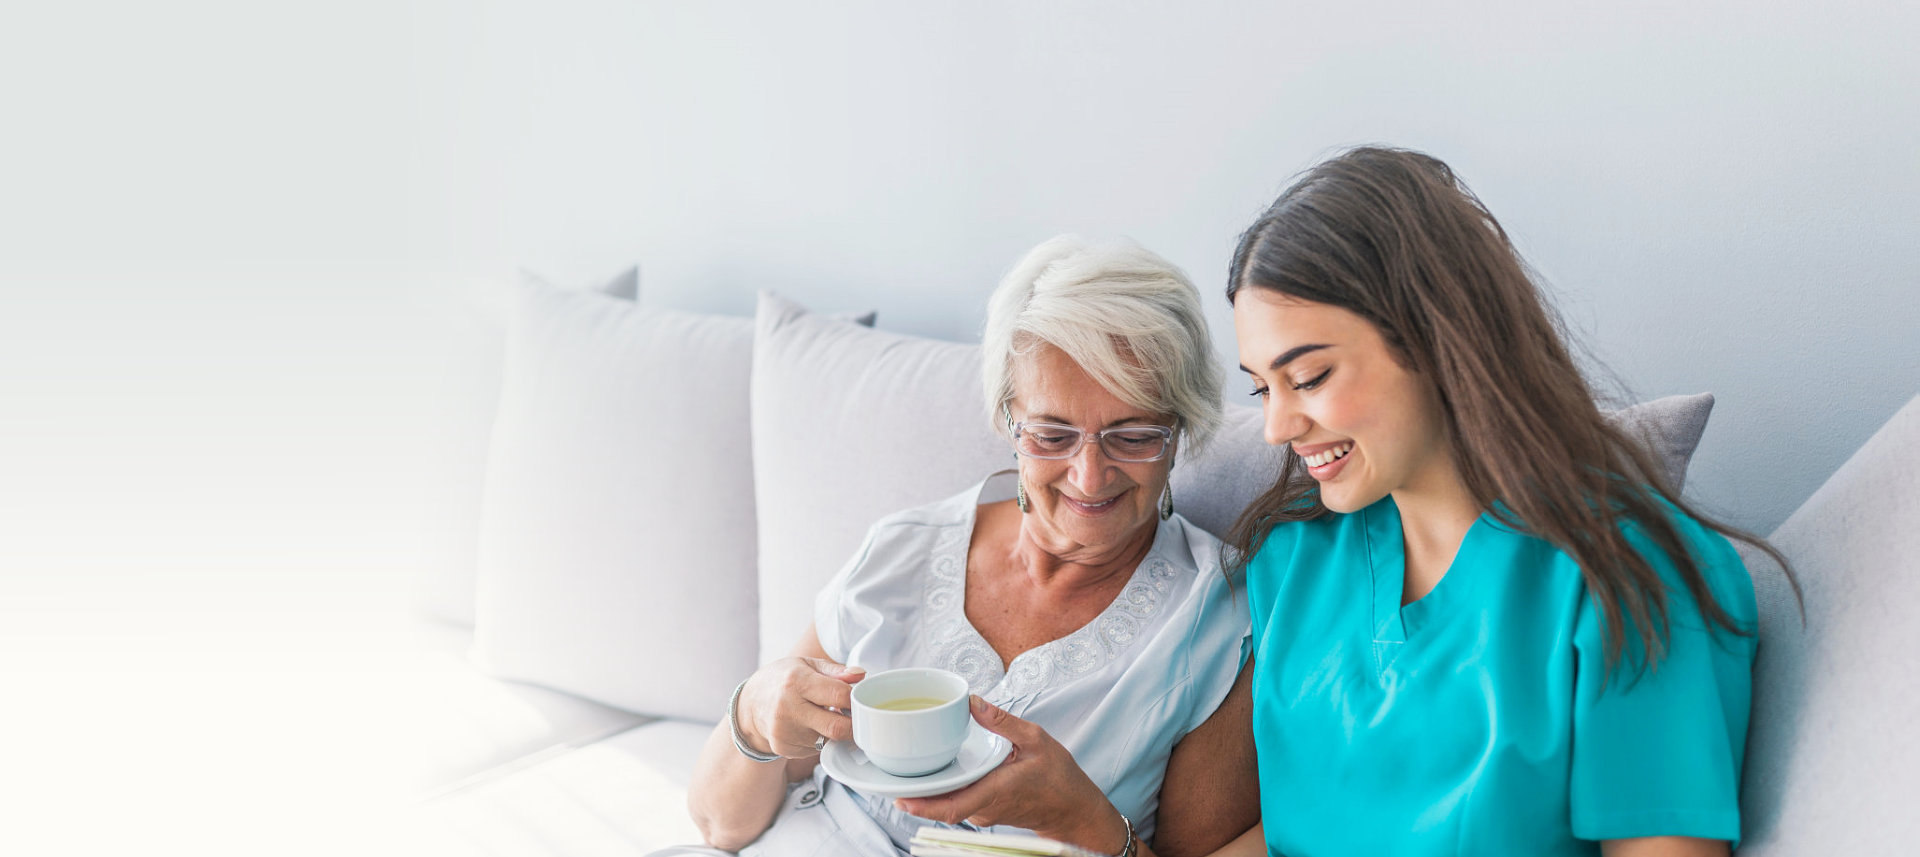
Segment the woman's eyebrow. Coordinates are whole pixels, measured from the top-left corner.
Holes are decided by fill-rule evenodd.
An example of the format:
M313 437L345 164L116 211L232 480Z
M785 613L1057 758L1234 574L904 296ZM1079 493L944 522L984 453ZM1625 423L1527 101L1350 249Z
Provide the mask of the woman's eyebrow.
M1029 415L1029 422L1035 422L1072 427L1078 427L1069 421L1065 417L1049 413L1037 413ZM1152 416L1134 416L1112 421L1102 428L1107 428L1131 424L1159 425Z
M1276 371L1293 360L1305 354L1330 347L1330 344L1306 344L1287 350L1273 360L1267 367L1267 371ZM1251 374L1253 372L1243 364L1239 368L1244 372Z

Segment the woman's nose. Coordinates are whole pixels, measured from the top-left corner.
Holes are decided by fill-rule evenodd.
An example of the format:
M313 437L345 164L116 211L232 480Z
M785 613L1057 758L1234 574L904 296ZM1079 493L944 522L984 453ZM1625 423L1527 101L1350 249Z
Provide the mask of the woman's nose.
M1110 462L1094 437L1088 437L1086 441L1070 460L1070 479L1075 487L1090 497L1098 496L1099 491L1108 483L1111 473Z
M1297 409L1291 406L1282 395L1270 395L1265 409L1264 438L1269 445L1282 446L1304 435L1310 427L1310 421Z

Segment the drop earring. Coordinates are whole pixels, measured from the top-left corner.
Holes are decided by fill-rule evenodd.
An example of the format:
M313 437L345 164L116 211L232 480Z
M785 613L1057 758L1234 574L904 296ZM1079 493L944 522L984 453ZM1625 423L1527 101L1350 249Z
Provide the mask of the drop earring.
M1164 491L1159 508L1159 515L1162 520L1167 520L1172 516L1174 509L1171 487L1170 482Z

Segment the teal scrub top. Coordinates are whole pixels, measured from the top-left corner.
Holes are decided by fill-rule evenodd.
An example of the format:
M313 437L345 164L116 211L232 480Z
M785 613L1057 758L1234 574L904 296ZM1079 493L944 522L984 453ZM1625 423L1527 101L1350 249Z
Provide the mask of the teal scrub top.
M1255 655L1254 716L1263 817L1269 853L1297 857L1328 855L1592 855L1600 840L1665 834L1738 841L1738 786L1748 719L1754 639L1707 626L1668 560L1634 524L1622 530L1667 582L1670 629L1665 657L1652 672L1635 669L1643 653L1630 626L1620 665L1608 679L1601 610L1588 595L1576 563L1558 548L1482 515L1470 528L1451 567L1429 594L1403 607L1404 553L1400 515L1390 496L1358 512L1277 525L1247 567ZM1719 604L1746 630L1755 627L1752 581L1727 539L1668 507Z

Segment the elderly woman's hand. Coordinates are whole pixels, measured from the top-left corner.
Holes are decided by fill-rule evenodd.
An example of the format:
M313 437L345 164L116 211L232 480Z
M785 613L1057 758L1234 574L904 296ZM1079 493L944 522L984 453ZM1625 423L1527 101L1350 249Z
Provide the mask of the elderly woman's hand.
M850 740L853 733L848 713L851 709L851 685L866 677L863 668L847 667L825 658L791 657L771 662L753 674L742 689L737 709L739 723L749 744L786 758L808 758L818 754L823 740Z
M1103 853L1120 853L1127 826L1101 790L1076 763L1068 750L1038 725L1011 715L975 695L971 701L973 717L985 728L1008 739L1013 748L1005 762L973 784L942 796L896 800L899 809L917 816L950 824L966 821L977 826L1008 825L1029 829L1040 835Z

